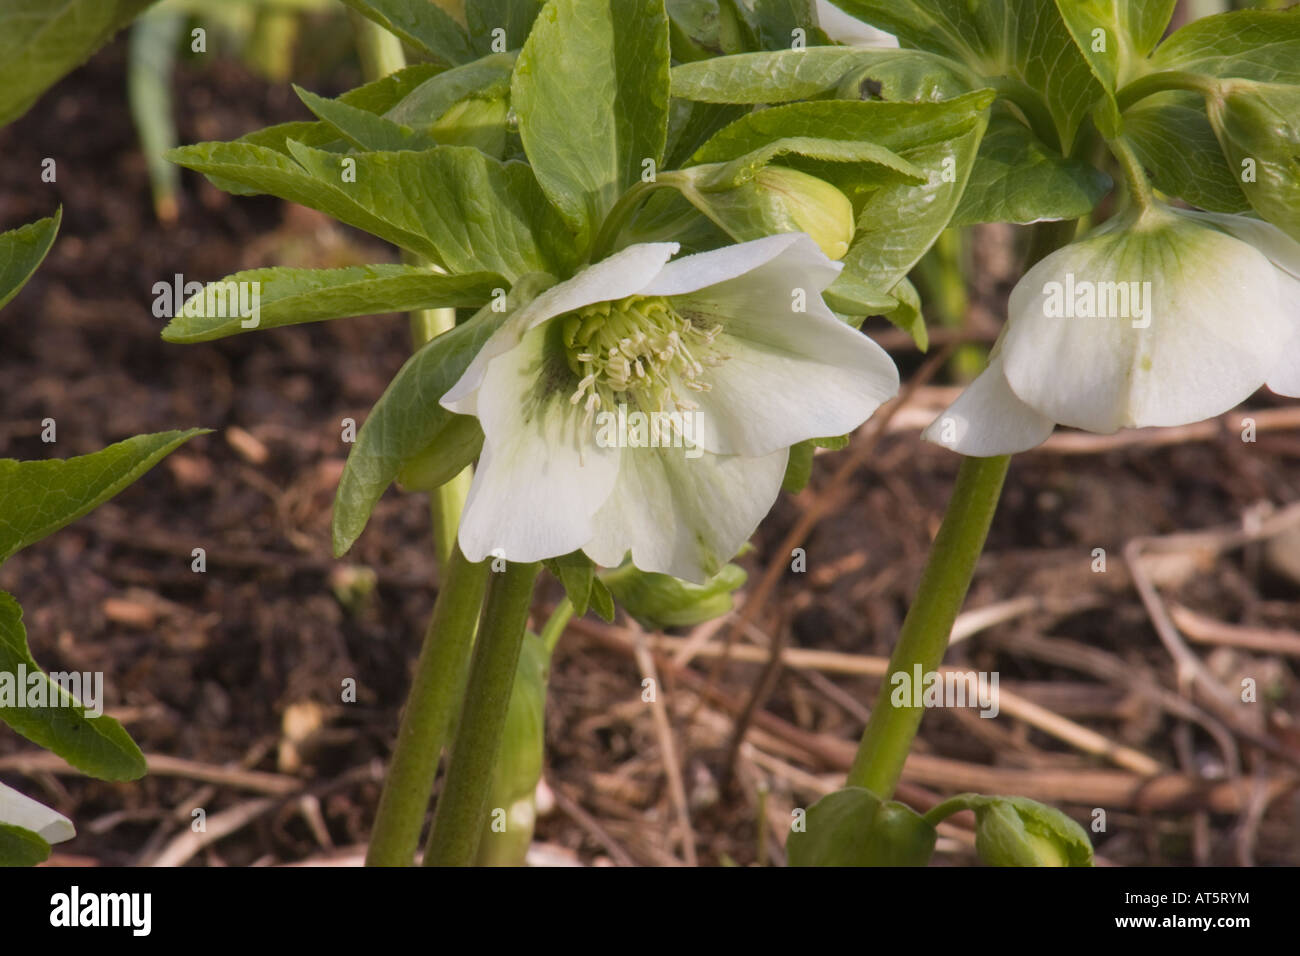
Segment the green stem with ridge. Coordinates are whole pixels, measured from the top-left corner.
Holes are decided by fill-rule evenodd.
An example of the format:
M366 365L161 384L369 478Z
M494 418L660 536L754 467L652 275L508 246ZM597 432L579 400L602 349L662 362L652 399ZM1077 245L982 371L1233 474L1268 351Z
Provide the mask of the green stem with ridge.
M415 676L407 700L376 816L365 864L372 866L408 866L413 863L443 747L460 704L481 603L487 583L488 562L471 564L457 547L444 567L443 580L417 663Z
M1011 456L963 459L948 508L933 546L916 595L904 621L882 685L847 779L847 785L866 788L883 800L892 796L925 711L922 707L892 705L893 675L902 673L911 682L919 665L923 675L936 671L945 655L953 623L964 601L998 502Z
M503 572L493 573L488 587L481 630L475 646L456 736L452 748L444 787L437 803L432 832L424 860L425 866L469 866L474 863L483 829L508 705L522 645L534 584L540 564L513 564Z

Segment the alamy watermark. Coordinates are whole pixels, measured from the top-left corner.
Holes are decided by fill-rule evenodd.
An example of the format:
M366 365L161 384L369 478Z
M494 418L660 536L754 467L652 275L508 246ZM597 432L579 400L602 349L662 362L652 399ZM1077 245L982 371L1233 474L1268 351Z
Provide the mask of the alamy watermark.
M239 318L241 328L254 329L260 325L260 281L185 282L182 274L175 274L172 282L160 281L154 284L151 290L154 294L153 313L157 318L173 318L179 315L187 317Z
M890 675L890 684L894 687L890 699L891 705L898 708L918 707L933 708L979 707L981 718L993 718L999 714L998 692L999 678L998 672L963 672L952 670L924 672L920 663L915 663L912 672L898 671Z
M1104 281L1076 280L1074 273L1066 272L1064 282L1052 280L1043 285L1043 313L1048 318L1130 318L1134 329L1144 329L1150 326L1152 318L1152 283L1148 281Z
M56 707L81 708L85 716L94 718L103 715L103 672L51 672L47 675L38 669L28 672L25 663L20 662L16 671L0 671L0 708L45 708Z
M615 411L600 411L595 416L595 443L602 448L683 448L687 459L701 458L704 450L699 444L702 423L700 411L696 410L661 412L629 411L626 404L620 403Z

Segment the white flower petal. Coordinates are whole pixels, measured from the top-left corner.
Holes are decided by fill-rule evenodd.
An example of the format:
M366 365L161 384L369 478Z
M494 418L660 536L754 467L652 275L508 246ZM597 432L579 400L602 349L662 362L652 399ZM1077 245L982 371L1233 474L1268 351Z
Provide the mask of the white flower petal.
M878 344L833 317L813 312L791 313L777 301L776 308L755 309L727 322L715 345L728 359L703 374L712 389L691 396L699 405L698 440L702 448L718 454L764 455L807 439L844 435L855 429L898 392L899 376L892 359Z
M484 345L461 377L443 397L440 404L460 414L475 414L474 402L465 400L481 386L488 362L517 345L527 331L554 317L598 302L615 300L636 294L659 274L679 247L678 243L662 242L630 246L590 266L572 278L549 289L511 316Z
M838 43L853 46L876 48L898 48L899 40L893 35L862 22L843 12L826 0L815 0L816 13L819 26L828 37Z
M1228 214L1194 210L1174 209L1176 214L1197 221L1209 224L1254 247L1279 268L1296 278L1300 278L1300 242L1269 222L1239 214Z
M559 376L551 363L565 361L546 346L550 327L544 326L527 334L516 348L489 362L478 397L478 415L486 438L458 532L461 549L472 562L497 552L510 561L529 562L568 553L581 547L594 533L592 518L613 489L618 472L619 449L598 447L591 439L591 428L583 425L583 411L570 403L571 388L554 386L557 377L566 382L572 377L566 365Z
M623 453L616 487L596 516L594 536L582 548L594 561L605 566L617 566L631 549L633 563L642 570L669 574L696 583L703 583L733 557L770 509L779 492L788 457L788 448L757 458L710 455L688 458L682 449L634 449Z
M680 296L714 287L709 293L711 299L722 300L762 276L780 277L784 298L789 303L794 287L804 288L809 301L817 297L839 274L842 264L829 259L806 233L783 233L684 257L667 264L655 279L639 291L645 295Z
M37 833L48 843L53 844L69 840L75 836L75 828L68 818L18 791L0 783L0 822L20 827Z
M986 369L969 384L948 409L924 431L923 438L968 456L987 457L1017 453L1036 446L1046 440L1053 431L1054 423L1022 402L1011 389L1004 376L1001 356L995 349Z
M1051 420L1096 432L1109 433L1121 428L1184 424L1212 417L1235 406L1262 385L1276 364L1279 344L1290 339L1290 322L1279 306L1277 269L1252 246L1221 233L1169 216L1125 230L1109 230L1056 251L1030 270L1013 291L1002 352L1007 382L1021 400ZM1067 272L1079 283L1151 282L1142 293L1149 313L1094 317L1052 317L1046 313L1047 282L1068 283Z
M1292 325L1292 337L1286 345L1278 350L1278 361L1266 384L1275 393L1300 399L1300 278L1295 278L1285 273L1279 273L1279 292L1283 305L1287 309Z

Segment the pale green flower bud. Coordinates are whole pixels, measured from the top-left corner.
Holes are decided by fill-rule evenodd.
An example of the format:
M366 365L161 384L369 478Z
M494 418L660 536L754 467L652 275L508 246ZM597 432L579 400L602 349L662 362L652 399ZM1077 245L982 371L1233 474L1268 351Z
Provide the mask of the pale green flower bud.
M621 606L645 627L656 630L672 627L689 627L726 614L733 608L732 592L744 585L747 576L744 570L733 564L727 564L703 585L692 584L669 575L641 571L629 563L603 575L602 579Z
M1244 192L1257 212L1295 238L1300 239L1300 89L1289 85L1262 83L1245 80L1226 80L1221 82L1219 95L1207 99L1208 115L1225 154L1230 160Z
M749 178L734 185L719 187L714 178L728 165L719 163L694 167L668 174L682 179L682 194L735 240L745 241L783 232L803 232L808 234L828 258L838 260L846 254L855 233L855 217L851 202L843 192L829 182L792 168L768 165L754 171Z

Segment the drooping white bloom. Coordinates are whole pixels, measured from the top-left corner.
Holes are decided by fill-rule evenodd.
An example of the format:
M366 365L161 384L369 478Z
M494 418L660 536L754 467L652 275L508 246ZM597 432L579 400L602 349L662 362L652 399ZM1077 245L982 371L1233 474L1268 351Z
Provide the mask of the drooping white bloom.
M827 0L815 0L815 5L818 24L828 37L838 43L850 46L877 48L897 48L900 44L895 36L863 22L844 12Z
M1186 424L1215 416L1236 406L1265 384L1279 394L1300 398L1300 244L1272 225L1243 216L1186 211L1159 204L1139 214L1117 217L1081 240L1052 253L1028 271L1011 293L1007 322L984 371L925 432L926 439L978 458L1021 451L1045 441L1057 423L1105 434L1124 428Z
M842 435L857 427L898 390L898 371L881 347L835 318L819 295L841 270L803 233L790 232L670 261L677 243L632 245L545 292L515 314L491 337L441 404L454 411L477 416L486 438L460 526L459 545L473 562L492 554L525 563L582 549L598 564L615 567L630 550L637 567L701 583L734 555L776 500L792 444L809 438Z
M18 791L0 783L0 823L16 826L36 833L48 843L52 844L65 841L75 836L75 828L68 818Z

